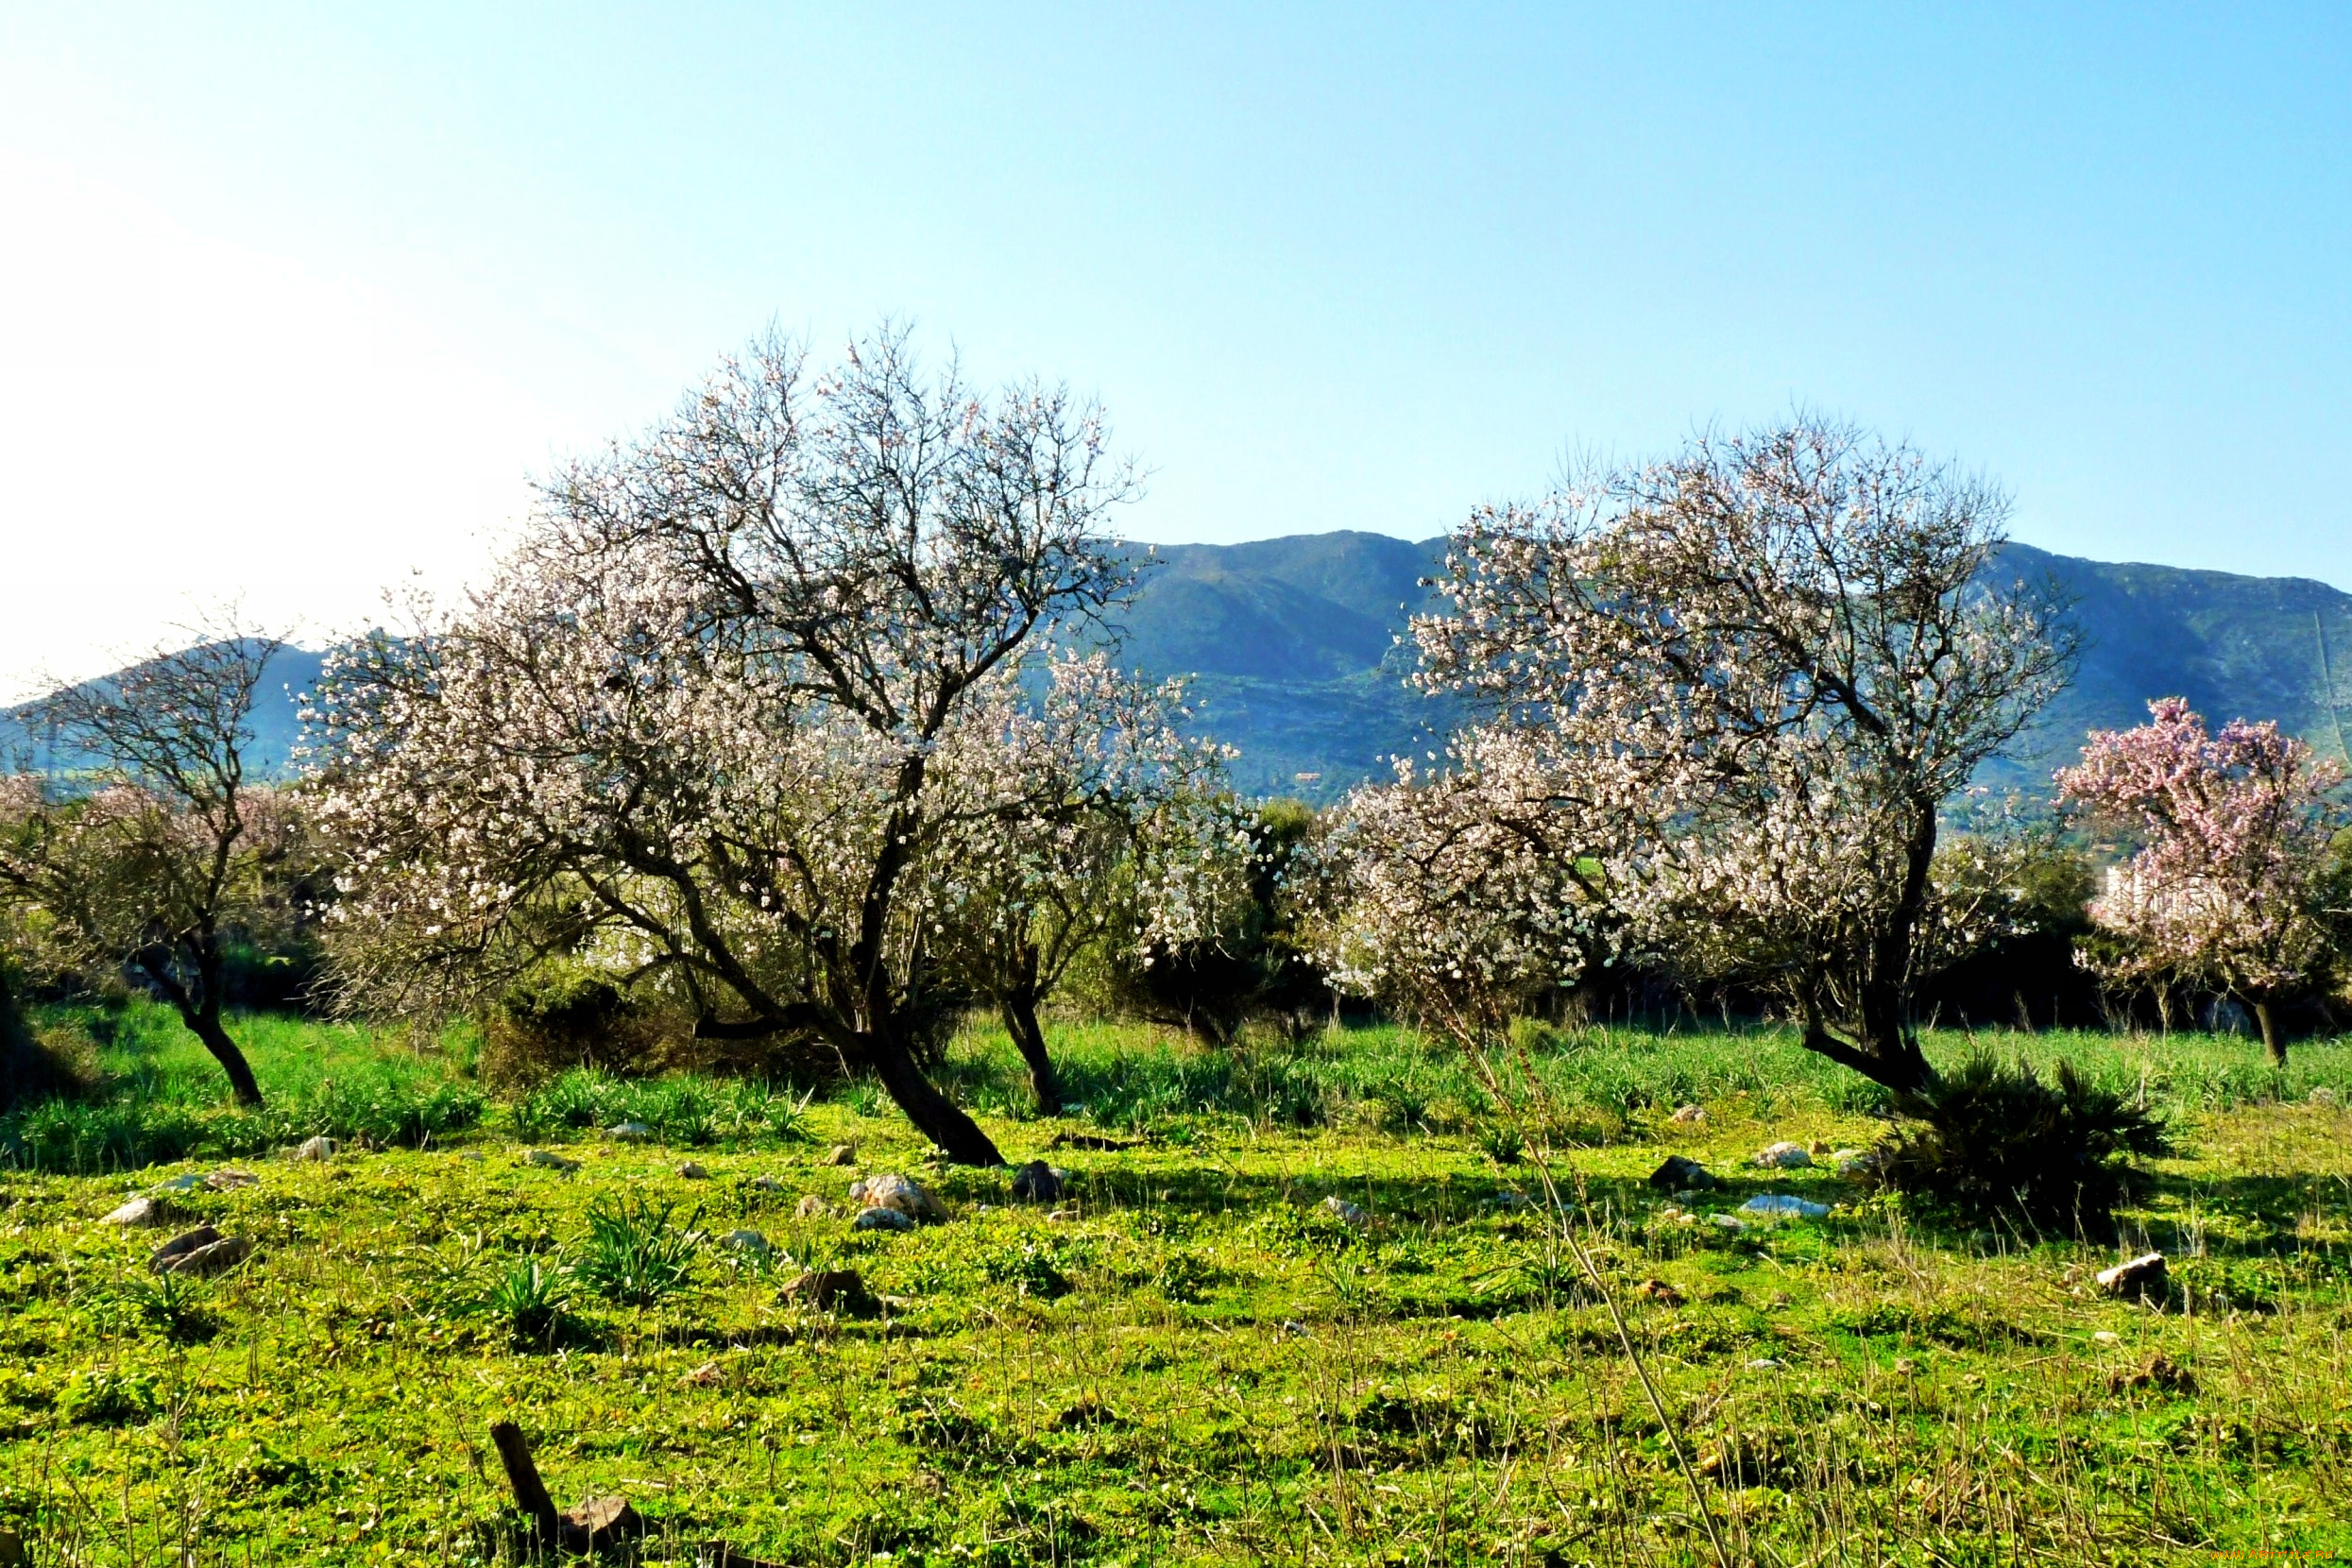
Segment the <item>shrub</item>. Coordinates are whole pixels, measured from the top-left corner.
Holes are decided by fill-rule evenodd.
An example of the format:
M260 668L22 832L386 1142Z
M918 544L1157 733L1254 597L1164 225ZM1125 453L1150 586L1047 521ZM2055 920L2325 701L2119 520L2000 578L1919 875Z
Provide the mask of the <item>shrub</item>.
M549 963L512 984L491 1011L480 1070L486 1083L530 1083L569 1067L590 1066L615 1072L645 1071L656 1065L666 1043L661 1024L652 1012L606 977L570 964Z
M1883 1146L1872 1165L1879 1182L1974 1219L2021 1220L2037 1230L2103 1235L2111 1230L2113 1210L2137 1181L2130 1157L2163 1153L2170 1148L2165 1127L2151 1112L2115 1091L2094 1084L2065 1061L2046 1082L2023 1062L2009 1066L1980 1051L1924 1092L1897 1097L1896 1109L1918 1124L1898 1133Z

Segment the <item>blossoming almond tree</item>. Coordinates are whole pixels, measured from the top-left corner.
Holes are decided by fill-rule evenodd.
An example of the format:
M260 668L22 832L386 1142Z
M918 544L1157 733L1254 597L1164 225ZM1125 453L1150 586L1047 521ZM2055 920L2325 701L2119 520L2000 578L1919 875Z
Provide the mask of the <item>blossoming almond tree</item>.
M1575 982L1594 948L1607 941L1608 888L1600 856L1617 842L1593 794L1577 790L1576 775L1527 732L1496 724L1457 736L1445 770L1423 774L1409 758L1399 761L1394 781L1354 790L1305 859L1293 895L1304 904L1308 946L1337 989L1372 997L1473 1050L1490 1046L1515 1014L1544 992Z
M239 1105L259 1107L264 1093L224 1020L229 947L237 936L281 929L299 916L291 900L306 855L304 827L284 795L247 778L252 712L280 639L248 633L224 619L184 649L161 648L111 678L60 688L35 707L36 724L52 731L60 752L86 759L87 767L60 786L26 775L0 781L0 895L32 910L45 958L70 968L122 968L171 1005L225 1072Z
M996 712L981 710L960 731L951 766L975 776L996 776L995 797L1020 796L1020 808L964 811L929 865L926 896L933 946L947 972L996 1005L1028 1068L1039 1111L1058 1115L1064 1099L1038 1012L1089 952L1133 956L1207 935L1250 840L1224 781L1225 748L1182 735L1182 682L1152 683L1123 674L1098 654L1051 659L1042 694L999 683L994 690Z
M567 467L544 486L534 523L492 584L453 614L430 613L414 637L376 639L333 666L320 710L328 814L351 846L348 919L379 934L349 971L357 991L381 995L423 975L467 983L557 946L587 951L628 979L668 986L691 1008L706 1037L815 1036L874 1072L914 1124L958 1162L999 1164L995 1145L926 1075L937 979L929 941L940 856L956 854L978 820L1023 818L1034 801L1001 746L986 743L1029 657L1125 597L1134 568L1100 525L1135 489L1132 468L1106 454L1099 418L1061 390L1025 383L984 397L955 372L921 373L903 332L883 329L815 377L795 345L769 340L724 365L668 421L638 442Z
M1483 700L1497 726L1519 729L1583 800L1611 905L1633 937L1708 973L1776 990L1801 1022L1805 1046L1900 1091L1933 1082L1909 1009L1932 912L1940 809L2069 678L2075 641L2061 603L2050 589L2001 579L1997 556L2007 502L1993 486L1838 423L1806 418L1739 436L1702 435L1668 461L1580 479L1540 506L1482 509L1453 537L1441 588L1453 609L1415 620L1423 684Z
M2213 985L2251 1007L2272 1060L2284 1064L2287 1048L2275 1015L2277 1002L2308 980L2326 944L2321 895L2332 835L2342 814L2331 798L2346 777L2342 768L2272 724L2234 721L2212 733L2181 697L2152 701L2150 722L2128 730L2093 732L2078 765L2056 774L2061 799L2141 837L2143 847L2110 875L2106 891L2090 905L2093 921L2126 939L2126 953L2108 967L2120 979L2173 974Z

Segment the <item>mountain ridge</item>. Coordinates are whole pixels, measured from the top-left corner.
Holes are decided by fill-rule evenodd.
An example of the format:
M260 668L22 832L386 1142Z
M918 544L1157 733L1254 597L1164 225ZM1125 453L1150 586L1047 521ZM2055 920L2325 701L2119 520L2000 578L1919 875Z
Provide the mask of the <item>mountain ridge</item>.
M1440 567L1444 538L1415 541L1358 531L1338 531L1230 544L1131 545L1145 566L1139 593L1116 619L1120 663L1156 676L1190 676L1195 732L1238 747L1234 782L1251 795L1293 794L1326 803L1358 781L1386 776L1397 754L1442 753L1443 738L1470 710L1459 699L1425 696L1406 686L1411 653L1400 644L1408 614L1439 597L1421 585ZM2072 557L2014 541L2003 546L2002 568L2051 580L2071 596L2086 642L2075 680L1980 778L1992 786L2047 794L2051 771L2072 759L2088 730L2136 724L2155 696L2181 695L2215 724L2236 717L2275 720L2326 755L2343 759L2352 679L2352 596L2320 581ZM298 708L322 655L288 647L268 669L266 686L286 694L256 713L257 751L266 772L283 772L298 734ZM0 759L56 765L16 709L0 711Z

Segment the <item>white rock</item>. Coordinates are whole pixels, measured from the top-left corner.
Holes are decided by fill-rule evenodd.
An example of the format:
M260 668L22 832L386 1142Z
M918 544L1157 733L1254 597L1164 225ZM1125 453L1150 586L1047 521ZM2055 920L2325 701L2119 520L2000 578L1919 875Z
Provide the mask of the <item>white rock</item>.
M335 1140L322 1135L315 1135L302 1143L293 1151L292 1158L303 1162L322 1162L332 1158L339 1148Z
M564 1172L578 1171L581 1167L580 1162L545 1150L531 1150L524 1157L524 1162L532 1167Z
M98 1223L129 1228L145 1227L164 1223L169 1217L169 1205L156 1197L137 1196L128 1200L100 1219Z
M1783 1140L1771 1145L1757 1154L1753 1163L1759 1167L1770 1168L1798 1168L1810 1167L1813 1163L1812 1156L1804 1145Z
M683 1179L694 1180L707 1179L709 1174L708 1169L698 1162L690 1160L683 1163L678 1168L677 1173Z
M1781 1370L1784 1364L1777 1359L1766 1357L1759 1357L1745 1363L1747 1371L1764 1372Z
M751 1180L745 1185L752 1189L763 1191L785 1191L785 1184L773 1175L763 1174Z
M898 1209L885 1206L869 1206L861 1211L853 1222L853 1229L863 1231L911 1231L916 1228L916 1220L910 1215Z
M2094 1342L2104 1345L2113 1345L2121 1343L2121 1336L2112 1331L2103 1330L2094 1332L2091 1337Z
M753 1229L737 1229L724 1234L717 1238L720 1245L738 1251L763 1254L774 1252L773 1244L759 1231Z
M2309 1102L2315 1105L2330 1106L2336 1104L2338 1100L2337 1093L2332 1087L2320 1086L2312 1089L2308 1098Z
M1709 1222L1720 1229L1733 1233L1741 1232L1746 1228L1743 1222L1734 1216L1727 1213L1718 1213L1709 1217Z
M1810 1202L1793 1196L1765 1194L1753 1197L1741 1205L1740 1212L1762 1217L1817 1219L1826 1217L1831 1212L1828 1205Z
M869 1209L886 1208L897 1211L911 1219L944 1219L946 1212L938 1200L908 1177L897 1173L880 1173L851 1184L848 1195Z
M1668 1118L1673 1123L1686 1125L1703 1124L1707 1118L1704 1109L1696 1103L1679 1106Z
M636 1121L623 1121L606 1130L607 1136L617 1142L648 1142L653 1137L653 1130L649 1125Z
M2095 1276L2099 1286L2108 1293L2120 1296L2139 1296L2153 1292L2161 1295L2167 1287L2169 1275L2165 1256L2161 1253L2151 1252L2102 1271Z
M1358 1230L1365 1229L1371 1222L1371 1215L1359 1206L1335 1195L1326 1198L1321 1206L1346 1225Z

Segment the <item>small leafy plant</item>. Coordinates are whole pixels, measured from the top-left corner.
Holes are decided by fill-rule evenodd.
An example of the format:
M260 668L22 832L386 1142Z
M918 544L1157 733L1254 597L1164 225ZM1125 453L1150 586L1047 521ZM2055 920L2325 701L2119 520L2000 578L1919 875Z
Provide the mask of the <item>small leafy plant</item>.
M593 1204L588 1212L588 1234L576 1268L577 1276L606 1300L622 1304L649 1305L676 1290L689 1280L696 1254L707 1238L698 1226L699 1209L681 1225L674 1222L675 1204L657 1203L641 1196Z
M571 1324L571 1271L553 1262L533 1256L516 1260L508 1269L495 1276L479 1300L483 1312L503 1325L518 1346L549 1349Z

